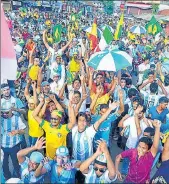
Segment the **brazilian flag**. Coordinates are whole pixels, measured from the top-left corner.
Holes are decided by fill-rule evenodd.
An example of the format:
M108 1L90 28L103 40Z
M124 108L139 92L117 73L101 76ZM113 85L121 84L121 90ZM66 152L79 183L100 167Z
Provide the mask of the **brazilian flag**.
M58 43L62 40L61 39L62 25L60 24L58 24L54 26L53 31L53 37L55 42Z
M162 32L163 29L162 28L160 24L155 18L154 15L145 27L148 33L153 35L157 35L158 33Z
M71 16L71 21L74 22L76 21L77 17L78 16L74 13L72 13Z

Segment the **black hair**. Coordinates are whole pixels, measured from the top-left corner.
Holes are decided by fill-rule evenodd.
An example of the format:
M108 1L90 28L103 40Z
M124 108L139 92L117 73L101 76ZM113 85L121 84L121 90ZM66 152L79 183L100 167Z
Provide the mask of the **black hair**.
M120 81L124 80L126 83L126 78L122 77L120 80Z
M109 105L107 104L101 104L100 106L100 110L104 109L109 107Z
M166 97L162 97L159 99L159 103L168 103L169 101L169 99Z
M150 136L154 136L155 134L155 129L151 127L148 127L143 131L150 134Z
M126 81L126 85L132 85L132 80L129 78L127 78Z
M141 99L138 97L134 97L132 100L132 102L138 102L140 105Z
M158 84L155 82L154 82L150 84L150 92L154 94L157 93L158 89Z
M165 86L169 86L169 75L168 75L166 76L165 76L164 80L164 84Z
M96 74L96 79L97 77L97 76L101 75L103 77L104 76L103 73L100 72Z
M77 94L80 96L81 99L81 93L78 91L74 91L74 95Z
M128 91L128 97L131 98L137 95L138 93L138 91L134 88L130 88Z
M142 142L146 144L147 144L148 148L148 151L152 146L153 142L151 138L147 137L142 137L139 141L139 143Z
M123 73L121 76L121 80L123 78L128 78L129 76L127 74Z
M143 110L141 112L145 113L147 109L145 105L143 105Z
M87 116L85 112L79 112L76 118L78 122L78 118L80 117L84 117L87 121Z
M81 80L78 78L76 78L74 79L72 84L76 83L75 82L75 81L79 81L81 85Z
M149 71L148 73L148 77L150 75L154 75L154 71Z

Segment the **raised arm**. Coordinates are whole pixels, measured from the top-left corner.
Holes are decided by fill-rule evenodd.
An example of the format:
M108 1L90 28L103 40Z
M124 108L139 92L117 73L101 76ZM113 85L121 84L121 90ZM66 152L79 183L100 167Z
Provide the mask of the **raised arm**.
M29 66L32 65L33 65L33 54L35 50L36 46L34 43L33 49L29 52Z
M43 33L43 42L46 48L49 50L50 46L49 46L47 41L46 40L46 34L47 30L44 30Z
M162 80L158 80L158 87L159 85L164 95L167 96L168 94L163 85L161 81Z
M44 98L42 97L40 97L39 101L40 99L40 101L39 105L36 107L33 113L33 116L38 123L40 124L42 122L42 118L38 116L39 113L44 103Z
M76 116L79 112L79 108L80 109L82 104L87 97L87 96L86 92L85 94L82 94L82 98L81 98L79 103L76 105L75 110L75 111Z
M27 83L24 91L24 95L27 101L29 100L30 96L29 92L29 88L31 84L31 79L29 77L27 80Z
M151 152L154 157L155 157L158 150L160 137L160 128L161 124L158 120L154 120L153 125L155 128L155 133L152 147L151 148Z
M50 99L55 103L57 110L64 112L63 108L62 107L58 101L56 99L55 95L50 95Z
M143 110L143 106L139 105L135 111L134 115L135 123L137 131L138 138L142 133L142 131L140 126L140 122L138 116L139 113Z
M37 107L38 104L38 99L36 87L36 82L34 81L32 81L33 95L33 96L34 101Z
M83 162L80 166L80 170L83 174L87 174L89 171L89 166L93 163L91 162L95 162L94 161L98 156L102 154L101 147L100 149L100 145L99 143L97 150L93 155Z
M90 109L93 114L94 114L94 110L95 106L100 94L102 93L102 88L99 88L96 92L95 97L94 95L94 99L92 99L92 101L90 105Z
M68 111L69 118L68 129L71 130L73 128L76 123L76 117L73 105L72 104L72 95L70 99L69 98Z
M45 142L45 138L43 137L42 137L41 138L37 140L36 144L34 146L23 149L18 152L17 155L18 162L21 164L25 161L25 156L26 156L30 153L34 151L39 150L46 147L44 146Z
M72 37L67 44L63 47L61 48L62 52L64 52L70 44L72 41Z
M123 97L123 91L121 90L119 90L119 110L116 112L120 115L124 112L124 108Z
M110 180L114 180L112 179L116 178L116 173L115 166L113 162L110 154L108 150L106 142L102 141L104 142L101 142L101 146L100 144L101 150L104 154L106 158L107 162L107 168L109 172L108 175Z
M109 108L101 117L94 125L95 130L97 131L101 123L105 121L111 112L113 110L117 108L119 104L117 103L119 102L114 102L110 104L109 103Z

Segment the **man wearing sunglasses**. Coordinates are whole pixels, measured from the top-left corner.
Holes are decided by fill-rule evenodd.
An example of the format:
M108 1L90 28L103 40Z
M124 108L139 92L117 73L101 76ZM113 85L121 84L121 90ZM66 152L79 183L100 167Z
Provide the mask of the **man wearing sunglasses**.
M58 110L56 110L52 111L50 121L46 121L39 116L39 113L43 106L45 101L43 97L39 98L40 102L36 109L34 110L33 115L33 116L35 119L43 129L46 133L46 150L47 156L51 159L53 159L55 156L56 149L61 146L66 146L66 139L67 135L76 123L76 119L74 118L70 119L69 123L67 124L62 125L61 122L62 116L62 112ZM69 116L74 113L74 109L71 102L72 102L70 98L70 102L68 106L68 112Z
M111 183L115 181L117 177L116 175L115 168L114 164L112 160L105 141L98 141L98 146L97 150L93 155L83 162L80 166L80 171L86 176L85 183Z

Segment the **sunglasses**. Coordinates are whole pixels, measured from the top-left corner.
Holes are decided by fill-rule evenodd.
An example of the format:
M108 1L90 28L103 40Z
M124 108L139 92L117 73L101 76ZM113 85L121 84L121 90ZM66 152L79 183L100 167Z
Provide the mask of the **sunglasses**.
M94 167L93 169L96 171L100 170L99 171L99 172L104 173L106 171L106 167L105 169Z
M58 121L60 119L58 118L52 118L51 116L50 120Z

